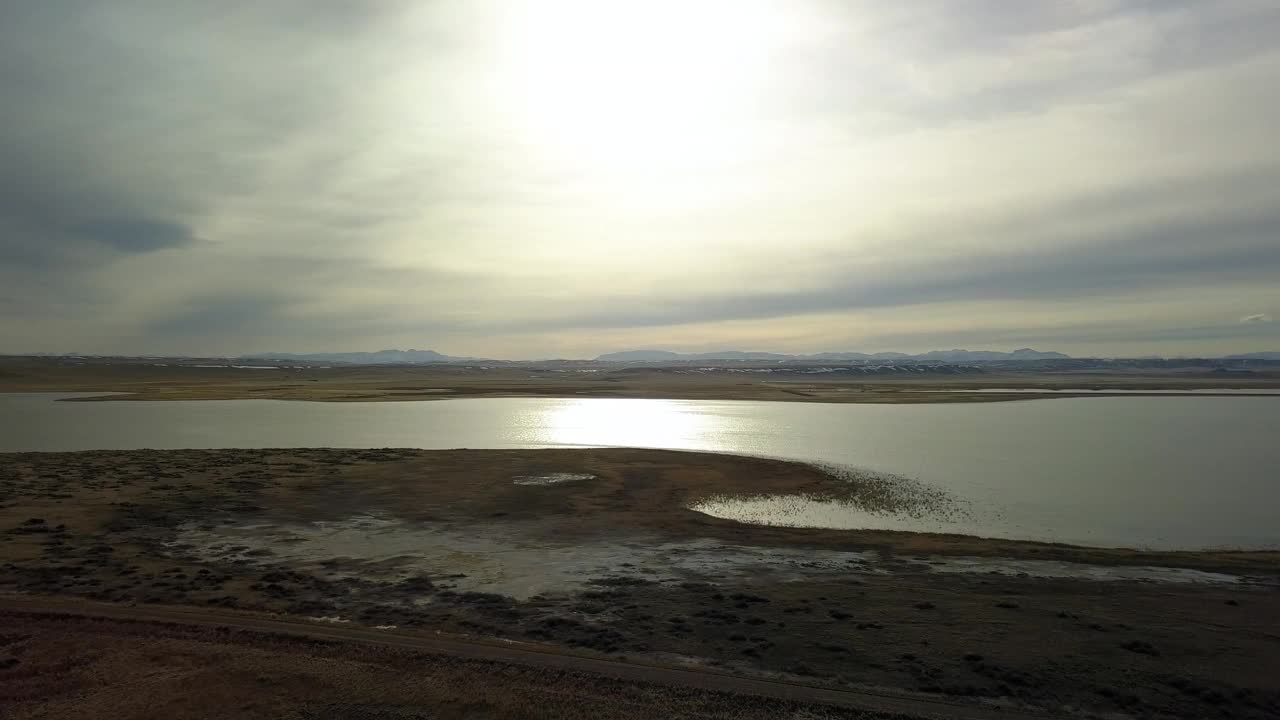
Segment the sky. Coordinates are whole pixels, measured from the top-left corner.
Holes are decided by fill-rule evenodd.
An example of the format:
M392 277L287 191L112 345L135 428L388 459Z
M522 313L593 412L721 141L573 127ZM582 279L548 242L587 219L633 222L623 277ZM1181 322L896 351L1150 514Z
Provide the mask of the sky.
M1280 6L1271 0L901 0L574 0L342 1L0 0L0 351L210 355L427 348L450 354L509 358L584 357L622 349L916 352L941 348L1055 350L1077 355L1210 355L1280 349Z

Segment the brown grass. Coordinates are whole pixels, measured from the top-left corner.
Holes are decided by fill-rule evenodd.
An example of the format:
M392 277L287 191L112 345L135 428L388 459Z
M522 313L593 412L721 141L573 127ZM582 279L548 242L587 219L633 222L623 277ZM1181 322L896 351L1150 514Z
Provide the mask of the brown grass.
M575 673L436 656L361 645L321 643L245 632L230 634L204 629L84 619L22 619L6 625L0 656L19 658L18 664L0 670L0 715L13 720L43 718L102 720L161 718L166 720L225 718L345 720L384 720L490 718L497 720L524 718L658 720L681 717L771 720L778 717L829 718L864 718L870 714L689 689L669 688Z
M412 367L343 366L330 368L264 370L95 362L81 365L58 361L0 357L0 392L46 391L124 393L109 400L269 399L346 402L355 401L418 401L474 397L575 397L769 400L791 402L878 403L904 404L1009 401L1031 399L1027 394L920 392L924 390L1006 387L1133 389L1280 387L1280 375L1223 378L1204 375L1087 373L1064 375L1039 373L852 376L833 380L802 376L786 378L723 371L700 373L668 368L599 368L596 373L559 372L527 366L462 367L445 365Z

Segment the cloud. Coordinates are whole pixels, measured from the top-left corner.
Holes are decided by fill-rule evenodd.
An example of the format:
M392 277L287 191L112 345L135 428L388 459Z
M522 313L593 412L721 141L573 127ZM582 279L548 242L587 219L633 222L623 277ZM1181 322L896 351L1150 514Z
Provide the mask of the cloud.
M180 224L141 218L118 218L91 222L77 228L79 233L117 249L128 252L146 252L185 245L193 240L189 229Z
M986 233L987 245L975 250L867 262L856 256L833 256L826 259L827 272L821 282L802 289L782 290L736 288L726 293L688 291L684 297L619 296L585 311L575 308L531 322L546 328L632 326L662 326L724 320L762 319L811 313L985 300L1020 301L1083 297L1123 297L1150 290L1183 287L1195 283L1265 283L1280 272L1280 247L1271 240L1280 232L1280 212L1265 207L1253 212L1191 219L1181 216L1126 229L1118 222L1095 225L1062 221L1080 215L1095 218L1110 205L1141 206L1143 200L1190 195L1254 181L1251 175L1234 179L1212 178L1201 188L1184 187L1175 193L1163 182L1145 192L1134 188L1113 198L1093 197L1075 198L1013 218L967 219L972 230ZM949 229L939 226L934 232L945 234ZM911 243L910 235L899 242Z
M434 345L450 353L520 357L608 351L604 340L650 346L701 333L725 347L762 338L784 350L809 351L868 343L928 344L930 333L975 346L988 342L1114 350L1236 348L1274 339L1266 313L1223 324L1247 309L1275 307L1280 266L1280 148L1277 144L1280 8L1268 2L1131 0L1037 4L812 0L779 6L813 17L772 56L748 111L720 134L747 136L741 151L707 158L672 157L637 129L610 146L545 143L548 127L530 124L503 84L508 13L502 3L316 3L297 0L222 8L208 3L0 3L0 335L10 347L34 350L225 352Z

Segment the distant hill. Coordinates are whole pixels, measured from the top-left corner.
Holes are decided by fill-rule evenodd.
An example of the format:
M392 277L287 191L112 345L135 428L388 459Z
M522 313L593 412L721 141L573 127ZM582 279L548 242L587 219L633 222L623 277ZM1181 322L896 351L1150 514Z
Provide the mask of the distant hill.
M742 351L730 350L699 353L679 353L661 350L635 350L603 354L594 359L600 362L653 362L676 361L723 360L747 361L752 360L774 360L781 361L812 357L816 358L819 356L806 356L754 351ZM855 353L842 354L826 353L832 357L820 359L855 359L850 356L857 356L858 359L871 357ZM834 357L838 355L851 357Z
M595 361L608 362L651 362L693 360L782 360L791 359L796 356L766 352L736 351L729 350L713 352L684 354L659 350L636 350L604 354L597 357Z
M477 358L449 356L430 350L410 350L389 349L373 352L308 353L302 354L271 352L243 356L239 359L280 360L349 364L414 364L472 362Z
M992 361L999 360L1040 360L1069 359L1068 355L1057 352L1046 352L1025 348L1009 352L987 351L972 351L961 349L932 351L916 355L893 352L885 352L870 354L854 352L825 352L813 354L783 354L764 352L736 351L731 350L699 353L679 353L662 350L636 350L603 354L594 359L603 362L659 362L713 360L767 360L872 361L915 360L945 362Z
M1280 360L1280 352L1257 352L1233 355L1226 356L1224 359L1233 360Z
M1028 348L1021 348L1010 353L994 351L972 351L961 349L934 351L915 356L915 359L932 360L952 362L996 360L1032 360L1069 359L1068 355L1056 352L1043 352Z
M855 352L825 352L808 355L798 356L807 359L824 360L894 360L909 359L914 357L908 354L896 352L883 352L870 354Z
M634 350L604 354L597 357L596 361L609 362L651 362L671 360L678 360L682 358L680 354L668 351L652 350Z

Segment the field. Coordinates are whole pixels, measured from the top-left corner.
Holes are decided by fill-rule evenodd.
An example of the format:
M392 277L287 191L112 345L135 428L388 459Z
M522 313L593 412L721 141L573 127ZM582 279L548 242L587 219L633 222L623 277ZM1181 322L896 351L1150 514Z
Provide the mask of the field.
M945 393L938 390L983 390L995 388L1061 390L1280 389L1280 369L1222 373L1200 368L1173 370L1139 369L1062 371L954 368L920 372L878 374L855 371L828 372L823 368L786 368L752 365L725 367L632 367L601 364L539 364L394 366L286 367L262 368L202 367L202 363L90 361L72 361L9 357L0 359L0 392L46 391L124 393L102 399L131 400L244 399L248 398L326 401L383 401L483 397L565 397L710 399L858 403L926 403L1028 400L1027 393L989 392Z
M806 492L885 502L875 486L834 478L809 466L763 459L644 450L601 449L518 451L324 450L116 451L0 455L0 607L29 598L77 598L124 608L202 608L212 614L309 619L314 626L451 637L470 642L532 644L556 655L692 670L901 698L943 698L976 709L1143 714L1152 717L1273 717L1280 709L1280 600L1277 553L1141 553L947 536L751 527L707 517L686 508L707 495ZM781 710L765 698L744 706L731 694L677 691L651 707L646 685L548 673L380 650L238 636L233 643L179 627L34 615L10 610L0 652L0 704L20 717L91 717L85 698L122 697L98 679L123 662L89 649L118 639L121 657L142 658L134 677L182 710L165 717L200 717L181 696L179 678L226 678L209 686L224 710L251 687L274 688L254 706L214 717L523 717L515 708L537 706L553 717L557 698L584 696L582 715L771 717ZM454 681L397 688L390 679L412 667L431 677L510 677L515 700L475 700ZM1148 581L1084 579L1057 571L1063 560L1099 573L1122 570L1152 574ZM1232 574L1206 582L1173 582L1161 567ZM838 711L813 703L785 710L797 718ZM634 713L602 712L614 699Z

